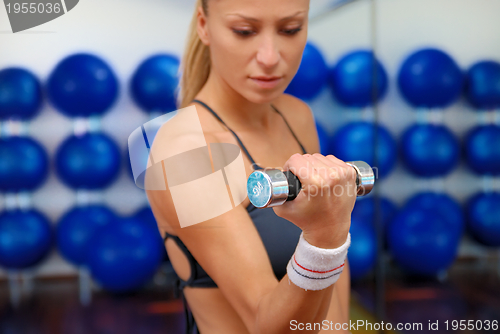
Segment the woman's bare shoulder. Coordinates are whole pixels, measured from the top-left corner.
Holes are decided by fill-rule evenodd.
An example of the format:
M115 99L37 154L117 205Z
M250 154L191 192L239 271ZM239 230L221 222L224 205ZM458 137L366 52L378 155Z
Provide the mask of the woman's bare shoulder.
M291 95L284 93L272 103L284 116L301 142L309 154L320 152L319 144L314 115L308 104L301 100Z

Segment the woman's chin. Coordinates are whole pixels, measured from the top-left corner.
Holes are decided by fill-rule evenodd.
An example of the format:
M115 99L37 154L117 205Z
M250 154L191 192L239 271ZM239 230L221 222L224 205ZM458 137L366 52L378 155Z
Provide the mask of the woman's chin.
M243 96L248 100L253 103L257 104L261 104L270 103L283 94L284 90L280 90L276 89L272 91L258 92L254 91L250 92L248 92L244 95Z

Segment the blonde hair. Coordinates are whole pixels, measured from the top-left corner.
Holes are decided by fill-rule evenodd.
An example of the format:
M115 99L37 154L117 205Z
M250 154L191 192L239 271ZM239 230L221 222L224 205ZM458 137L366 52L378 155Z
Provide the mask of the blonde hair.
M180 82L179 86L180 90L178 96L178 108L184 108L194 99L206 82L209 76L211 63L210 58L209 47L201 42L197 32L197 9L201 6L205 14L208 15L207 0L197 0L196 2L195 9L189 29L187 42L186 46L179 70L181 74Z

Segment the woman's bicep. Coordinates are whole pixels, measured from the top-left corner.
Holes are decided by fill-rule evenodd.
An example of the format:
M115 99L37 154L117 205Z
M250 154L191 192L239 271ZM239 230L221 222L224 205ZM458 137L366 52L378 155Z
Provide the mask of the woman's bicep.
M170 228L183 242L200 265L215 282L225 297L241 318L249 332L253 332L259 303L262 297L276 287L279 283L275 276L268 256L262 241L245 208L240 205L217 217L188 227L180 228L175 214L171 205L165 198L152 191L148 191L148 198L160 229ZM194 205L193 210L197 209Z
M278 285L278 281L275 276L266 251L261 239L257 231L244 207L241 205L216 218L189 228L183 228L179 235L194 256L207 273L215 282L223 294L239 315L249 331L253 332L259 303L262 297Z

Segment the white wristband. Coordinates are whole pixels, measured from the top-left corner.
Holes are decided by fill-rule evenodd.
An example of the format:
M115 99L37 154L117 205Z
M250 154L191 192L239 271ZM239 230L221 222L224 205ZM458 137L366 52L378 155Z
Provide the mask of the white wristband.
M288 263L287 268L287 272L289 280L299 287L308 290L322 290L335 283L338 279L341 272L343 271L345 259L347 255L347 251L351 242L351 236L349 232L346 242L342 246L332 249L319 248L310 244L306 241L301 233L295 252Z

